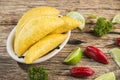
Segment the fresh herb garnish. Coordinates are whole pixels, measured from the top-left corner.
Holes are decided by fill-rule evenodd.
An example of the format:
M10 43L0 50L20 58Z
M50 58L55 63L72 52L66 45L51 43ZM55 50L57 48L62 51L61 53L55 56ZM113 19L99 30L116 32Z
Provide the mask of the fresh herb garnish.
M95 19L97 19L99 17L91 13L87 15L89 16L88 17Z
M45 69L42 67L30 67L28 70L28 75L30 79L31 80L48 80L48 74L47 74Z
M99 17L101 18L98 18L96 23L94 27L94 31L96 35L100 37L106 34L112 30L113 26L113 24L109 21L105 20L107 19L103 17Z

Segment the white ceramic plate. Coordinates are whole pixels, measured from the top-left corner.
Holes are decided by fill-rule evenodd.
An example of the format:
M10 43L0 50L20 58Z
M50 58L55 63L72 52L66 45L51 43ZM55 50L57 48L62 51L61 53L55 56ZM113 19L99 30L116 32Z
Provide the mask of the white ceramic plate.
M11 58L12 58L18 62L22 63L26 63L24 62L24 58L22 57L19 58L19 56L18 58L13 49L13 44L15 33L16 28L14 28L10 33L7 40L7 51ZM60 44L58 50L57 48L53 50L53 51L42 57L33 62L33 65L35 63L39 63L47 60L53 57L54 56L65 46L69 39L71 34L71 31L69 31L67 32L68 36L64 42ZM24 54L23 56L25 56Z

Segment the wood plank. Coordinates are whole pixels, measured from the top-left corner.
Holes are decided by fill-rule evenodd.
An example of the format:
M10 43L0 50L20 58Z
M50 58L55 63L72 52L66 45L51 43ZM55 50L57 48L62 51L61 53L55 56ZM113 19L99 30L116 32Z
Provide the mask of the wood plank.
M99 16L103 16L110 20L112 19L114 15L120 11L120 0L83 0L85 1L81 0L26 0L28 1L22 0L0 0L0 71L0 80L28 80L28 78L27 71L29 67L34 66L42 66L46 68L49 75L49 80L93 80L100 75L104 74L105 73L113 71L115 74L118 80L120 79L120 70L119 68L108 52L111 48L116 47L115 40L116 38L120 37L120 24L116 24L111 32L102 37L96 37L93 33L93 28L95 24L96 20L89 19L87 18L87 14L91 13L95 14ZM30 9L34 7L40 6L44 6L42 5L51 6L52 6L60 10L63 15L70 11L78 11L82 13L85 17L87 21L86 22L86 27L85 29L81 31L78 29L76 29L72 30L72 33L69 41L67 44L57 55L50 59L44 62L37 64L28 65L24 64L18 63L9 56L6 50L6 41L8 36L10 32L16 25L18 21L23 14L25 12ZM83 54L82 60L76 65L67 65L63 63L64 60L70 53L74 48L74 47L78 46L82 48L83 50L89 45L93 45L97 47L103 51L108 58L110 63L107 65L102 64L97 62L92 59L90 59ZM86 66L92 68L94 71L95 69L95 74L92 76L85 78L77 78L70 76L69 70L73 67L75 67L76 66Z
M85 29L84 32L81 32L81 31L77 29L73 30L70 40L80 40L84 42L76 45L68 43L57 55L50 59L44 62L39 64L34 64L37 66L41 66L39 65L46 67L46 70L47 68L49 74L49 78L50 80L54 80L58 79L59 80L63 79L64 80L68 79L73 80L77 78L71 77L70 77L69 73L69 69L73 67L74 66L69 66L62 63L67 56L74 48L74 47L79 46L83 49L85 49L85 47L89 45L93 45L100 48L106 54L110 61L110 64L108 65L104 65L95 61L91 59L88 59L84 54L82 61L76 65L75 66L85 66L90 67L96 71L96 73L95 75L88 78L83 79L85 80L89 80L94 78L101 74L112 71L117 70L119 70L118 66L115 63L111 57L108 52L110 48L114 47L115 46L114 41L115 38L120 37L120 35L118 34L108 34L105 36L101 38L95 37L97 36L92 35L89 33L87 33L90 29L91 31L93 27L93 25L91 26L91 24L86 24L91 27L87 29ZM1 27L0 25L1 30L0 30L2 33L1 32L0 43L0 55L3 55L1 56L0 57L0 62L2 66L1 65L0 70L2 70L0 78L3 79L7 80L9 77L9 80L15 79L20 80L22 75L22 79L25 80L29 77L27 77L27 72L26 72L29 67L34 65L28 65L17 63L15 62L17 61L12 60L7 53L5 45L6 45L6 41L7 37L10 32L14 27L16 25L2 25ZM119 28L120 27L116 26L115 27L113 31L113 32L117 32ZM15 75L15 74L20 75L16 77L12 76ZM99 68L101 68L101 71L99 71ZM48 65L48 63L52 63ZM110 38L110 39L107 38L111 37ZM87 30L87 32L85 31ZM53 67L54 65L54 69ZM79 78L78 80L80 80ZM83 80L82 78L81 80ZM5 67L2 67L3 66Z
M54 57L49 60L39 64L32 65L28 65L17 63L13 60L10 58L5 57L4 59L4 56L0 56L0 62L2 65L0 68L1 72L0 73L0 78L3 79L7 80L7 79L11 80L13 79L17 80L15 79L20 80L22 75L22 80L26 80L27 78L27 72L26 72L29 67L32 66L42 66L46 68L49 74L49 79L51 80L55 79L54 80L58 79L61 80L61 78L64 80L67 79L74 80L74 79L76 80L76 78L70 76L69 73L69 68L70 70L73 66L68 66L62 63L64 59L65 58L61 58L59 55L59 57L57 56ZM96 77L101 74L112 71L119 70L119 68L117 67L112 59L110 59L110 63L109 65L105 65L94 61L95 60L89 59L88 59L84 57L81 62L76 65L75 64L74 67L77 66L83 66L90 67L95 70L96 74L95 75L85 79L77 79L80 80L87 80L92 79ZM19 75L15 77L12 75L14 75L16 74ZM99 67L102 70L100 71L99 72ZM52 63L50 64L49 65L48 67L48 62L49 63ZM54 69L53 67L54 65ZM60 78L58 77L62 77ZM2 67L3 66L5 67Z
M109 19L111 19L114 15L120 11L120 2L115 0L116 1L112 0L106 1L96 0L92 0L88 2L87 0L81 1L83 0L65 0L67 1L61 0L56 0L58 1L54 0L45 0L47 1L42 0L34 2L34 0L29 0L26 2L23 0L18 1L14 0L1 0L0 3L0 24L7 24L5 23L12 24L16 24L22 15L28 10L34 7L46 5L47 6L51 6L55 7L61 11L61 14L65 14L70 11L78 11L82 13L86 18L87 15L86 14L92 13L100 16L104 16Z

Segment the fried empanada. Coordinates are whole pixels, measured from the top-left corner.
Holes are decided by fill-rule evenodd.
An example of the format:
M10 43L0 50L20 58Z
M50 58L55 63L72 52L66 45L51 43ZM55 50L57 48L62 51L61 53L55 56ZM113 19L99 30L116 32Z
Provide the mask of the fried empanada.
M34 18L36 18L42 16L58 16L60 12L59 13L59 9L58 11L57 9L52 7L42 6L43 7L39 7L33 8L26 12L19 21L17 25L16 30L15 36L17 37L20 32L26 23L30 20Z
M77 27L81 24L81 22L72 18L67 16L60 17L62 18L60 19L64 20L64 24L65 25L61 26L52 32L53 33L63 33L73 29Z
M53 16L55 17L51 16L42 16L31 20L25 24L23 28L20 32L18 36L15 38L14 45L14 50L17 55L18 56L22 56L20 55L24 54L25 50L26 52L29 47L30 47L39 40L44 37L48 34L55 30L56 29L64 24L64 21L60 18Z
M26 56L25 56L24 60L26 64L30 64L37 59L43 56L49 52L50 51L54 49L55 48L67 38L67 34L51 34L45 37L40 40L38 41L40 42L35 43L28 51Z

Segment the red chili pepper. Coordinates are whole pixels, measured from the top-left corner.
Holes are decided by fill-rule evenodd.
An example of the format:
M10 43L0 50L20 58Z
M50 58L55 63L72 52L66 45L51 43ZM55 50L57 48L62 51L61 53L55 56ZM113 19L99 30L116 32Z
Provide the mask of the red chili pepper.
M94 74L94 71L91 69L87 67L75 67L71 69L70 72L72 76L77 77L85 77L90 76Z
M116 42L117 40L117 44L120 48L120 38L117 38Z
M102 63L107 64L109 63L108 59L102 51L97 48L93 46L88 46L85 51L85 54L89 57L97 61Z

